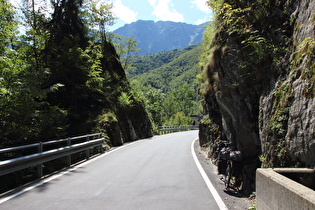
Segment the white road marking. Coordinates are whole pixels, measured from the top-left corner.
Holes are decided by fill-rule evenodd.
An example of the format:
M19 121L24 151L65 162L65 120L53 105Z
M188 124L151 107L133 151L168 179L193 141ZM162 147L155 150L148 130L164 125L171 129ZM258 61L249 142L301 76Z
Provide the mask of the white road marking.
M209 179L207 175L201 165L198 159L194 150L194 144L195 142L198 138L194 140L191 145L191 152L193 156L195 162L199 170L199 171L203 178L209 190L213 196L220 209L221 210L228 210L227 206L225 204Z
M108 155L123 148L140 142L144 140L137 140L139 141L132 142L116 148L110 151L91 159L66 170L59 173L43 179L37 183L34 183L33 185L24 188L20 191L8 196L4 196L4 198L0 199L0 204L1 204L9 200L22 194L35 188L51 181L64 175L90 163L100 158Z
M137 143L141 142L141 139L140 141L136 141L119 147L115 149L97 157L91 159L85 162L74 167L52 176L44 179L37 183L25 188L20 191L13 194L9 196L3 197L5 198L0 199L0 204L1 204L7 201L24 193L53 180L62 176L81 167L94 161L102 157L110 154L123 148L131 145ZM191 152L193 156L195 162L209 190L213 196L220 209L221 210L228 210L228 209L221 198L209 179L201 165L195 153L194 148L194 142L198 139L196 139L192 142L191 147Z

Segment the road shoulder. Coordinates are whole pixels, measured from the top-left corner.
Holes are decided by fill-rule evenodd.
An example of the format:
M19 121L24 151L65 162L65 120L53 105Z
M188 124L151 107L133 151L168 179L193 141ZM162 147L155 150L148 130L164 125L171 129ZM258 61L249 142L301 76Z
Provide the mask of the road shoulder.
M199 142L197 139L194 143L194 149L197 157L200 163L211 182L216 189L218 193L229 210L242 210L247 209L252 206L249 199L247 198L242 197L238 197L225 193L224 190L225 189L224 184L219 178L217 174L217 168L206 155L205 151L201 150L201 147L199 146Z

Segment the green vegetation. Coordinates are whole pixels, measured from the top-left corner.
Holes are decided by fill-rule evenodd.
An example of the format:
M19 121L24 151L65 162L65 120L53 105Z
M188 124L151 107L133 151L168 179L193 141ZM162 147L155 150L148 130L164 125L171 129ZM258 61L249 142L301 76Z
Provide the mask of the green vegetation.
M144 103L147 110L150 114L151 119L155 127L155 131L157 131L158 126L167 125L189 125L193 123L189 116L199 114L201 110L200 99L197 92L198 86L198 81L196 78L199 72L198 62L200 54L201 47L193 45L183 49L178 50L166 51L161 53L132 57L130 61L131 66L135 67L135 70L127 70L128 77L131 78L131 86L133 87L135 95Z
M107 26L113 24L112 4L98 4L92 0L63 0L55 2L52 6L53 10L50 15L42 10L37 10L32 1L25 0L21 9L24 16L23 22L19 22L15 15L17 11L7 0L1 0L0 37L0 131L3 135L0 143L1 147L20 144L25 144L42 140L97 131L103 131L105 136L109 136L106 129L115 131L114 125L123 126L118 122L132 110L143 109L147 110L156 130L158 125L177 124L185 125L193 123L188 116L200 113L200 100L197 93L198 83L195 76L199 73L198 60L200 53L200 46L190 46L184 49L143 56L134 56L136 43L134 39L107 33ZM19 35L17 30L22 23L26 31ZM132 79L130 86L123 68L127 68L127 76Z
M280 43L276 48L272 42L271 37L273 36L270 31L275 30L280 32L279 28L266 30L266 27L271 27L276 13L271 9L275 7L274 1L256 1L249 5L244 1L233 1L211 0L207 3L214 9L216 16L216 21L207 27L204 38L204 48L208 48L201 57L205 58L209 57L208 62L209 68L204 68L204 82L202 92L206 94L209 90L213 91L219 80L218 76L208 71L216 68L221 56L229 54L231 56L237 57L234 62L240 72L234 73L238 75L238 80L229 80L231 86L239 87L241 81L259 94L268 86L268 77L281 72L273 72L273 69L285 69L280 65L283 65L282 61L286 51ZM284 28L279 36L279 42L284 42L288 41L287 32L288 34L287 23L285 17L285 12L279 10L278 21L284 21L282 25ZM207 59L201 61L201 66L206 66ZM227 40L228 36L231 40Z
M19 22L16 16L17 10L6 0L0 0L0 132L2 136L0 143L0 147L29 143L42 140L104 130L101 126L110 123L117 123L117 114L122 109L139 109L143 108L134 97L115 49L109 41L113 38L107 32L107 26L113 24L114 18L111 12L112 4L98 4L92 0L68 0L54 1L53 10L50 16L41 9L36 9L34 2L25 0L22 5L23 22ZM122 46L118 52L120 56L128 58L127 53L132 53L132 40L128 40L129 46ZM20 24L24 26L25 32L19 35L17 30Z
M285 53L283 49L275 48L273 44L269 39L269 30L265 29L261 22L262 19L266 21L266 25L272 21L272 16L275 14L270 11L274 4L270 1L256 1L249 6L245 1L233 1L211 0L207 2L214 10L216 14L216 21L210 24L206 29L203 42L204 52L202 56L201 65L203 67L207 65L211 68L215 68L220 56L230 53L239 58L235 60L235 64L241 72L239 72L239 80L243 80L250 84L258 92L263 89L267 84L259 79L271 74L272 64L269 59L272 57L277 61L281 60ZM217 84L217 76L211 73L208 68L204 68L204 80L201 92L205 94L214 90ZM236 87L239 85L239 81L235 81L231 80L229 85ZM233 41L228 41L226 37L231 37ZM283 33L283 39L286 39L286 35ZM283 15L281 14L278 20Z
M299 164L299 160L293 160L289 153L289 144L285 138L295 136L295 131L288 130L288 126L291 107L298 91L292 92L295 87L294 83L298 78L304 86L302 93L306 100L315 98L315 67L314 63L315 43L313 36L300 39L302 35L301 31L306 24L293 19L288 9L293 5L293 1L288 1L286 5L270 0L245 1L225 0L209 0L208 4L213 8L216 16L215 22L208 26L205 32L203 43L203 52L200 63L203 68L201 92L204 97L210 115L221 114L216 105L216 94L224 88L235 90L240 93L238 97L249 105L251 121L257 128L254 132L262 138L263 163L265 167L292 166ZM268 107L269 114L259 108L262 102L258 99L268 93L274 88L273 94L268 100L272 107ZM263 130L262 134L258 133L260 125ZM312 16L310 21L314 22L315 16ZM223 125L218 119L217 124ZM257 154L262 151L257 150ZM263 109L267 108L264 104Z
M140 49L136 48L137 42L135 38L133 37L122 36L117 34L110 33L109 37L111 41L112 42L113 42L117 53L120 58L122 65L123 69L127 69L134 70L134 68L130 63L130 61L136 54Z
M253 202L252 206L247 209L249 210L256 210L256 202Z
M160 53L154 54L150 54L142 56L135 56L131 58L130 59L130 64L136 68L132 69L126 68L126 73L128 78L132 78L136 76L147 72L151 70L156 69L171 62L176 59L181 55L187 52L188 52L196 46L193 45L183 49L177 49L170 51L165 51Z
M166 54L174 53L172 57L175 59L168 60L160 66L156 68L157 67L150 68L145 72L139 75L132 77L132 79L137 80L146 86L151 86L155 88L160 89L165 93L166 93L183 85L186 83L190 85L195 88L197 88L198 84L195 79L197 74L199 73L199 69L198 65L200 53L200 46L191 46L182 50L175 50L169 52ZM143 63L153 55L149 55L141 57L144 59ZM157 54L157 58L153 58L153 60L158 60L160 56L166 53L166 52ZM130 64L138 68L134 62ZM182 52L177 56L178 51ZM164 62L161 59L160 62Z
M287 125L289 117L289 108L291 104L294 97L292 91L291 83L285 82L278 87L274 93L274 102L273 113L268 123L269 128L268 135L273 136L276 140L276 142L272 142L275 144L274 149L275 156L269 156L264 158L263 167L273 167L274 165L281 166L285 166L289 163L290 159L288 152L288 145L286 144L285 137L287 133Z
M307 85L305 87L303 91L304 96L308 98L314 98L315 96L315 62L314 64L315 56L315 40L310 37L306 37L297 47L297 50L294 57L293 61L291 62L293 71L299 68L302 64L305 66L302 71L302 78L306 80L307 81Z
M138 139L152 136L152 127L144 106L132 90L124 72L119 56L123 58L126 64L133 50L134 43L132 39L127 39L127 45L118 43L126 39L119 37L114 39L112 35L107 33L107 26L113 23L114 19L111 12L112 4L103 4L97 1L89 0L67 0L49 1L52 11L48 14L44 8L37 8L33 1L23 0L21 11L24 19L17 18L18 8L13 7L8 0L0 0L0 131L1 135L0 148L22 145L90 133L102 132L106 140L103 146L107 148ZM2 176L4 184L0 186L0 193L11 188L21 185L36 178L36 166L30 168ZM57 160L45 163L44 168L45 175L66 166L66 158L61 158ZM30 151L19 151L0 154L1 160L9 159L21 156ZM82 154L73 154L72 162L82 160ZM23 29L22 34L18 33L17 29ZM115 44L118 50L114 49ZM111 43L110 39L116 43Z

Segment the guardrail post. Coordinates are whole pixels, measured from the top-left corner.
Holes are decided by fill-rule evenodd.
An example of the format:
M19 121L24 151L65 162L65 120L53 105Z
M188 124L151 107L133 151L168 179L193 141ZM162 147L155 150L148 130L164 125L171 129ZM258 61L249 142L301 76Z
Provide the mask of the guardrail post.
M42 164L38 164L37 167L37 174L38 178L41 178L43 175L43 166ZM38 147L38 153L42 153L43 151L43 143L41 142L39 142Z
M88 160L90 156L90 148L86 149L86 160ZM90 138L89 134L88 136L87 134L86 141L87 142L89 142Z
M67 167L70 167L71 165L71 155L67 155ZM71 138L68 138L67 141L67 146L71 146Z
M99 146L100 152L100 153L104 153L105 152L105 148L104 150L103 145L101 145ZM100 135L100 138L102 138L102 132Z
M72 146L72 140L79 139L83 139L87 137L87 135L70 138L71 137L58 140L50 141L46 142L42 142L26 145L15 147L0 149L0 154L30 148L36 149L35 153L28 155L3 161L0 161L0 176L4 175L27 168L33 168L35 173L37 174L33 174L39 178L43 177L43 173L44 163L60 158L66 158L66 163L70 168L72 161L72 154L82 153L88 149L86 148L94 148L98 146L102 149L102 145L104 142L104 138L102 138L101 134L97 133L98 134L89 134L89 142L84 142L78 143L74 142ZM58 148L49 150L43 147L48 144L56 143L63 142L63 146ZM100 138L95 139L90 137L98 136L100 134ZM67 146L64 145L66 142Z

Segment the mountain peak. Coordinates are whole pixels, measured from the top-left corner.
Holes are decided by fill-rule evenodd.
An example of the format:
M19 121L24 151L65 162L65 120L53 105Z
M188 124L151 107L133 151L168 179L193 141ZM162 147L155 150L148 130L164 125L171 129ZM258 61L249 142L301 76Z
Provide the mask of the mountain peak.
M181 22L163 21L143 20L139 20L129 24L127 24L113 32L120 35L129 36L133 36L137 41L137 48L140 48L139 55L154 53L176 49L181 49L186 47L192 44L196 44L201 42L204 29L205 29L204 24L200 25L194 25Z

